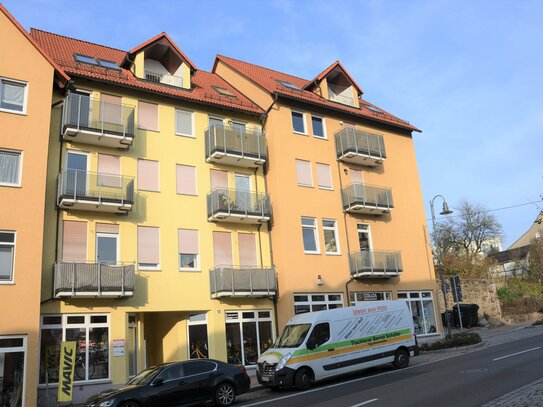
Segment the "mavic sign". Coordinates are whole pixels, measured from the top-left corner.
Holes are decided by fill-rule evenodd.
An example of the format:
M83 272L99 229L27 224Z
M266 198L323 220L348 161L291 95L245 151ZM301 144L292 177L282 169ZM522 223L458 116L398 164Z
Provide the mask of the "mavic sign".
M62 342L61 349L59 373L58 402L67 402L72 400L73 380L75 359L76 341L69 341L67 342Z

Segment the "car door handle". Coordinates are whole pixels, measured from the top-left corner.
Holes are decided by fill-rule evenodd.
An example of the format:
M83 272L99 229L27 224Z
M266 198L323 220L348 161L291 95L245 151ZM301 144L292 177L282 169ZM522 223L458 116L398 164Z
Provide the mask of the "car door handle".
M179 382L178 385L182 385L185 384L185 380L184 382L183 380Z
M332 348L328 349L328 351L334 351L335 349L336 348Z

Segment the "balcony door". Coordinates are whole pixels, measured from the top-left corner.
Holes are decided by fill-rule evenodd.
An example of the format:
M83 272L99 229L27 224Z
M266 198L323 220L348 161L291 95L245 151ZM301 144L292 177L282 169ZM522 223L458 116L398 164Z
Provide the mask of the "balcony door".
M91 113L90 94L86 92L80 91L75 92L71 93L69 106L67 106L68 112L69 123L78 125L80 127L89 127L89 121Z
M240 211L251 211L250 183L250 177L246 175L236 174L235 177L236 201L236 205Z
M69 195L75 195L78 197L82 197L86 196L87 189L88 163L88 158L87 154L78 152L68 152L67 157L65 188L66 193Z
M103 233L97 233L96 239L96 262L104 264L113 265L117 264L118 260L118 241L119 237L117 234Z
M357 224L358 235L359 245L360 251L370 251L372 246L371 241L370 229L368 224Z

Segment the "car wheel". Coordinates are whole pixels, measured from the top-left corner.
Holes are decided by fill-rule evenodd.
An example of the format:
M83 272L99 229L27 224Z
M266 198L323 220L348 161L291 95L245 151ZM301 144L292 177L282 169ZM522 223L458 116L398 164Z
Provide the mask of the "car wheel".
M121 403L119 407L141 407L138 405L140 404L135 401L128 401Z
M215 391L215 404L220 407L226 407L232 405L235 400L235 390L232 384L226 382L220 384Z
M393 365L398 369L402 369L408 367L409 363L409 352L405 349L398 349L395 354Z
M310 371L306 368L302 368L296 372L294 379L294 385L296 389L301 390L307 390L311 385L311 380L312 382Z

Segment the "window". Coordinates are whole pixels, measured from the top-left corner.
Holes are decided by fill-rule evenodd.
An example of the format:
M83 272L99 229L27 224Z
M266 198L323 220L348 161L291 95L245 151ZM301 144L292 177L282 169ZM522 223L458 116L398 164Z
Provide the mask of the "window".
M150 160L138 159L138 189L147 191L158 192L159 190L159 162Z
M319 294L307 293L309 294L294 294L294 308L295 314L298 314L308 312L312 312L343 307L343 298L341 293Z
M377 113L382 114L383 112L383 111L373 106L362 104L362 106L371 111Z
M209 361L192 361L184 363L184 372L185 376L191 376L211 372L217 368L217 364L213 362Z
M324 118L312 115L311 118L313 135L318 138L321 138L325 139L326 138L326 134L324 122Z
M391 292L350 292L350 300L351 306L355 306L360 303L366 301L371 301L392 300Z
M327 164L316 163L316 169L318 181L318 184L319 188L323 189L327 189L331 190L332 188L332 183L330 166Z
M80 62L101 67L104 68L116 70L121 70L121 69L115 62L101 59L99 59L87 56L78 54L74 54L74 59L78 62Z
M23 82L8 80L9 79L0 78L0 110L19 113L26 113L27 84Z
M196 359L208 358L209 353L208 344L207 323L206 314L194 314L189 316L188 325L189 358Z
M15 237L15 232L7 231L0 231L0 282L13 282L14 267Z
M297 90L301 90L300 88L290 83L285 81L277 80L277 82L286 87L292 89Z
M236 98L236 96L234 93L227 89L215 86L212 86L213 89L218 93L223 96L229 97L232 98Z
M113 127L109 126L109 128L121 130L121 126L123 125L123 111L122 98L119 96L111 95L102 93L100 96L100 120L109 124L118 125Z
M74 371L74 381L87 381L109 379L109 316L105 314L65 314L63 315L42 315L41 320L41 337L39 383L42 384L46 382L46 374L49 383L58 383L59 375L59 360L62 341L76 341L76 353Z
M256 365L258 357L273 344L273 336L271 311L225 311L226 327L227 351L227 363L250 365Z
M303 237L304 253L313 254L319 254L320 252L319 244L318 240L316 220L315 218L302 217L301 220Z
M238 236L239 258L239 265L242 267L258 267L256 244L256 238L255 234L247 233L239 233Z
M0 386L0 401L7 406L21 406L26 405L24 398L25 379L26 375L25 373L27 342L27 336L0 336L0 365L2 369L0 372L0 377L2 380L2 386Z
M21 186L21 160L22 162L21 152L18 152L9 150L0 150L0 186Z
M325 246L325 254L340 254L339 242L338 237L337 222L334 220L329 220L323 219L323 226Z
M180 165L179 163L176 167L176 188L177 194L192 195L197 195L196 186L196 168L192 166Z
M87 259L87 222L63 220L62 252L62 261L74 261L85 262Z
M199 270L199 239L197 230L182 229L178 229L178 242L179 264L179 270L184 271L194 271Z
M318 323L313 329L306 343L309 349L314 349L324 344L330 340L330 327L329 323Z
M226 266L231 267L233 264L232 245L230 232L213 232L214 261L214 267Z
M399 301L402 299L406 301L412 314L415 331L415 334L420 335L437 334L435 314L434 311L433 296L431 291L414 291L412 292L398 292L397 296Z
M295 159L296 167L297 182L299 186L313 187L312 173L311 168L311 163L308 161Z
M300 112L292 111L292 121L293 131L296 133L307 134L305 124L305 114Z
M121 162L119 156L115 156L102 154L98 154L98 185L107 187L116 188L120 188L122 187L121 183L122 179L120 175Z
M182 110L175 109L175 118L176 134L185 136L194 137L193 122L193 112Z
M98 263L114 265L119 263L119 225L112 224L96 223L96 262Z
M160 268L160 253L159 228L155 227L150 227L138 226L138 268L144 270L156 270Z
M140 101L138 101L138 128L141 129L153 131L158 131L158 106L157 104Z
M370 251L371 249L371 242L370 229L368 224L357 224L357 229L359 241L359 247L360 251Z

